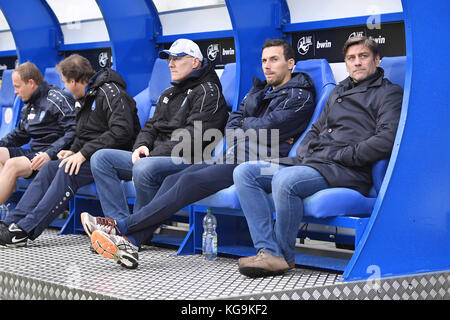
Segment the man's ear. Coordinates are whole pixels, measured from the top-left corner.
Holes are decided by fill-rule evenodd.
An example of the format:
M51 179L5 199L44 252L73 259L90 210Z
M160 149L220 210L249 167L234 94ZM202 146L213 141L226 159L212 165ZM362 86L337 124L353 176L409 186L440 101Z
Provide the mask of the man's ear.
M295 60L292 58L288 60L288 66L289 70L293 71L292 70L294 69L295 65Z
M380 55L377 55L375 58L375 63L378 68L381 60Z
M202 63L199 59L195 57L193 60L194 60L193 69L200 69L202 64Z

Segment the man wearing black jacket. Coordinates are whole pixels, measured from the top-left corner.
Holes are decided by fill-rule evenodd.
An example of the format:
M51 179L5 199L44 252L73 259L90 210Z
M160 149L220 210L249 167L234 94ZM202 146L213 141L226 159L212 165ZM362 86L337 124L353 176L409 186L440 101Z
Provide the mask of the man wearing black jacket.
M252 160L252 155L257 159L268 157L275 158L287 156L293 142L306 129L315 107L314 86L310 77L303 73L291 73L294 66L294 53L292 48L285 40L276 39L268 41L263 45L261 61L266 81L261 81L255 78L253 86L240 105L240 110L231 113L226 126L227 136L229 131L236 139L227 139L227 150L218 158L216 163L200 163L192 165L180 172L170 175L165 179L152 201L125 219L115 220L108 218L96 218L82 212L82 223L91 240L93 247L106 258L113 258L127 268L134 268L138 266L138 255L137 248L149 238L162 222L184 207L232 185L234 168L243 161ZM234 130L251 134L241 136L233 134Z
M272 176L261 176L260 171L268 163L242 163L234 172L234 181L243 211L246 217L253 242L258 255L239 259L239 272L250 277L269 276L285 273L295 261L295 244L299 226L303 217L303 199L322 189L333 187L344 187L354 189L365 195L372 184L371 169L375 162L389 156L392 149L398 124L402 102L402 88L385 79L383 70L378 67L380 59L376 42L367 37L356 37L350 39L345 43L343 51L349 77L337 85L330 95L320 117L305 136L297 149L297 157L280 159L281 169ZM276 211L277 219L273 221L273 211ZM273 201L269 197L268 193L272 193Z
M12 74L12 78L15 92L25 103L21 111L21 118L16 128L0 140L0 204L4 203L14 191L17 178L30 178L48 161L57 159L56 155L61 150L70 146L75 136L75 110L73 97L59 88L44 81L42 74L32 62L25 62L17 67ZM20 147L29 142L30 149Z
M28 239L34 240L67 206L68 202L78 188L93 181L89 159L95 151L102 148L114 148L126 150L130 150L140 128L135 103L132 97L125 91L126 85L121 76L111 69L105 69L95 73L87 59L76 54L68 57L57 65L57 69L61 72L63 81L66 87L77 100L75 104L76 109L76 137L69 150L61 150L57 156L59 160L47 162L41 169L30 185L17 205L7 216L4 222L0 226L0 245L11 247L25 246Z
M183 154L172 157L173 149L179 142L172 140L172 136L176 130L183 130L192 137L197 135L202 136L207 129L216 129L222 132L226 123L228 116L225 100L222 93L221 83L212 65L203 56L197 44L189 39L179 39L171 45L170 50L164 50L159 53L160 58L167 59L171 75L172 86L163 91L159 97L153 117L148 119L138 136L133 147L133 152L118 150L103 149L95 153L92 158L92 171L96 184L98 194L105 218L122 219L130 215L126 197L120 181L133 179L136 192L134 208L134 213L151 201L158 190L165 177L180 171L196 161L191 154ZM200 153L206 147L206 143L200 143ZM201 123L201 129L193 123ZM195 142L191 139L191 146Z

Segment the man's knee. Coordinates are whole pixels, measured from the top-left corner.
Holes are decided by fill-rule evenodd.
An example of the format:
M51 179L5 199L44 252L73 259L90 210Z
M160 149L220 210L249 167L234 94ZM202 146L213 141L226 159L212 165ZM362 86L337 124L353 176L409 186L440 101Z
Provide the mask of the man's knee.
M242 181L244 179L251 179L255 177L255 172L259 171L261 166L257 163L253 162L246 162L241 164L240 164L234 169L233 174L233 179L235 183Z
M0 147L0 165L4 165L6 162L6 161L10 159L10 155L9 150L5 147Z
M290 172L289 168L284 168L284 170L280 170L276 173L275 173L273 178L272 181L272 188L273 192L276 192L283 189L288 188L288 190L293 182L298 182L298 177L297 177Z
M110 153L105 149L101 149L97 151L91 156L90 161L92 171L95 171L103 168L107 166L110 155Z
M30 175L31 175L32 171L31 166L31 162L28 158L24 157L17 157L15 158L11 158L9 159L5 162L3 170L7 172L16 177L26 177Z
M172 165L170 158L164 157L148 157L137 160L133 166L132 173L134 181L137 182L141 180L146 181L153 180L157 181L165 178L168 172L171 172Z

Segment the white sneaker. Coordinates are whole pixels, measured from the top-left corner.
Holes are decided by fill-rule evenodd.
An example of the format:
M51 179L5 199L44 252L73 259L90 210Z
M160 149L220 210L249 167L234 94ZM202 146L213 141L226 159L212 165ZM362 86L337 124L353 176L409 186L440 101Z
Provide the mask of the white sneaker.
M114 235L118 234L118 229L116 220L111 218L101 217L96 217L91 215L87 212L83 212L81 215L81 222L85 231L88 235L90 237L95 230L99 230L103 231L108 234L112 234Z

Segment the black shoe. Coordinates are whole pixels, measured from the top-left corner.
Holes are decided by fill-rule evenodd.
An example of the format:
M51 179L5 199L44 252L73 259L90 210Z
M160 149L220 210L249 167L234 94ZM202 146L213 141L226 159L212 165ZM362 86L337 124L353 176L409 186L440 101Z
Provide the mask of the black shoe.
M0 230L7 230L8 228L8 226L2 221L0 221Z
M0 244L1 246L12 247L19 247L26 246L28 238L28 234L14 223L12 223L7 229L1 228L0 229Z

